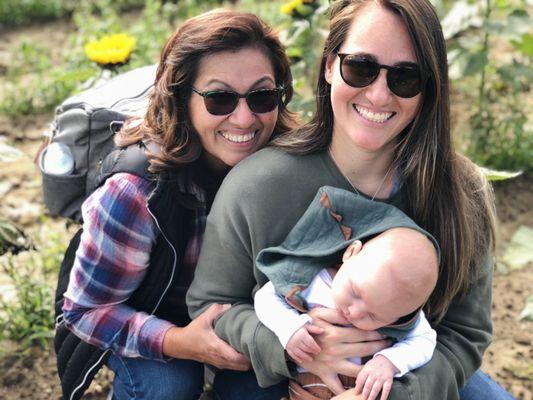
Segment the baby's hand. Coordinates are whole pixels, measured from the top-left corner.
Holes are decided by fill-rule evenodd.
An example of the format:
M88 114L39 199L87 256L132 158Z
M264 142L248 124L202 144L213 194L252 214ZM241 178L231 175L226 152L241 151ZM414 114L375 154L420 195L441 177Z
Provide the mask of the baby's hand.
M291 337L287 343L286 350L288 354L296 363L300 364L305 361L312 361L312 355L320 353L321 350L317 343L311 334L319 334L323 333L323 329L309 323L307 323L296 331Z
M400 371L383 355L377 355L363 366L356 379L355 394L362 394L363 400L374 400L381 390L381 396L380 400L386 400L390 392L392 385L394 375Z

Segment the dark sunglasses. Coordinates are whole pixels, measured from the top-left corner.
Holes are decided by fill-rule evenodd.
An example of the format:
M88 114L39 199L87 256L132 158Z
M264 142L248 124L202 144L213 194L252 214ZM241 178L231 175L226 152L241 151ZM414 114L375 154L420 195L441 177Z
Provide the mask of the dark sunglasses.
M402 98L410 98L415 96L421 92L425 81L424 77L418 65L410 62L404 62L394 66L380 64L366 55L337 53L340 59L340 74L345 83L353 87L361 88L369 85L376 80L379 75L381 69L387 69L387 84L392 93Z
M196 88L191 87L193 91L204 98L204 103L208 112L214 115L226 115L232 113L236 108L240 98L245 98L248 106L253 113L266 113L274 110L279 105L283 88L263 89L252 90L244 94L240 94L233 91L219 90L200 92Z

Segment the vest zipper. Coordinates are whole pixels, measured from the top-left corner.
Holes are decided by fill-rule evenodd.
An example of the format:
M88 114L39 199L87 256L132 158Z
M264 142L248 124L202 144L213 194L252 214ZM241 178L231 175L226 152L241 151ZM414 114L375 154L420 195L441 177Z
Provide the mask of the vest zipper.
M154 307L150 314L154 314L161 303L161 302L169 289L173 279L175 273L177 261L177 252L175 248L166 235L162 229L157 219L150 209L148 203L149 205L150 198L149 198L146 205L146 209L153 219L161 234L165 240L172 250L174 257L172 268L172 272L169 281L167 285L163 291L157 303Z

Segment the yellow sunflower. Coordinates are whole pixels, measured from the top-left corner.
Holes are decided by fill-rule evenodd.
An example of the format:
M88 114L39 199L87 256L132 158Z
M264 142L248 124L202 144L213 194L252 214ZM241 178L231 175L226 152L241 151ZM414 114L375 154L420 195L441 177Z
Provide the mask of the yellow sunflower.
M293 15L297 7L301 6L304 4L304 0L290 0L282 5L280 8L280 12L287 15Z
M136 44L136 39L133 37L123 33L103 36L101 39L89 42L84 47L86 56L91 60L102 66L111 66L123 64L127 62Z

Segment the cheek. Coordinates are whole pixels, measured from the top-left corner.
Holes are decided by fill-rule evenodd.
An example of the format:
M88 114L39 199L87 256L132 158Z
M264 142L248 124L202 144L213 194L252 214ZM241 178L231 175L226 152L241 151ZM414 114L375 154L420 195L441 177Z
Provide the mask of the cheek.
M332 285L332 290L331 292L333 300L338 309L346 308L349 303L348 297L346 294L346 288L344 288L340 285Z
M410 99L404 99L403 109L405 110L408 122L409 124L414 119L417 114L422 103L421 96L422 95L419 95L414 98Z
M350 104L353 98L357 96L362 89L360 88L355 88L351 87L346 84L342 81L335 81L331 89L331 99L333 110L338 109L347 103Z
M263 127L263 134L262 141L266 143L271 137L277 122L279 112L276 110L269 113L262 114L258 114L260 120Z

